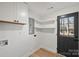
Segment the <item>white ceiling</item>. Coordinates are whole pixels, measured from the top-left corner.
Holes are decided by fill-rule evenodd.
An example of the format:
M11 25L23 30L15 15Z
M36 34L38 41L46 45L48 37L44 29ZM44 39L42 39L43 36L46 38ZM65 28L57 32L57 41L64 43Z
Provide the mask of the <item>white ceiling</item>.
M52 12L52 13L64 8L77 4L79 3L75 2L28 2L29 8L29 9L37 14L41 17L46 16ZM54 8L51 8L52 7Z

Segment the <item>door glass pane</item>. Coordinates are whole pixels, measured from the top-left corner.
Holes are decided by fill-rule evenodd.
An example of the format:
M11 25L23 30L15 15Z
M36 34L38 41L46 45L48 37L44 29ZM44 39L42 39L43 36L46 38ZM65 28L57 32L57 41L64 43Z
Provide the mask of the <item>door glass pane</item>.
M63 18L63 23L64 21L63 26L63 32L64 36L68 36L68 18Z
M74 17L69 17L69 30L68 28L69 32L69 36L74 37Z
M60 35L63 35L63 19L60 19Z
M60 35L67 36L68 36L68 18L64 18L60 19Z

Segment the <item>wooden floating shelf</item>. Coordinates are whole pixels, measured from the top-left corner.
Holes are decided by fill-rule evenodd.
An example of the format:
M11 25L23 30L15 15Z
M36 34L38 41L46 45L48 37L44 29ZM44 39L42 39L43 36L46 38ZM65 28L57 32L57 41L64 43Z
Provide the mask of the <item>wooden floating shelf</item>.
M17 24L20 25L26 25L26 23L23 23L15 22L3 20L0 20L0 22L5 23Z

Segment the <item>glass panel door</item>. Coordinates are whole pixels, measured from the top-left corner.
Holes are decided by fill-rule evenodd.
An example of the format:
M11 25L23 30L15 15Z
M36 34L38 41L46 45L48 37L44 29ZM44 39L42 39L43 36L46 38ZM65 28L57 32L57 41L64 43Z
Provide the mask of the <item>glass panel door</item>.
M69 32L69 36L71 37L74 37L74 17L69 17L69 30L68 28Z

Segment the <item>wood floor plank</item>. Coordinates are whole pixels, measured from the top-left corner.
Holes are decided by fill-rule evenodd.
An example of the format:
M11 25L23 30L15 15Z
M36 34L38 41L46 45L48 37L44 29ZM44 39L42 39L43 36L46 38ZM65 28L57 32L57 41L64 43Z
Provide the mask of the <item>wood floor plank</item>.
M33 57L58 57L56 56L62 57L62 55L60 55L57 53L49 51L43 48L40 48L40 49L33 53L32 56Z

